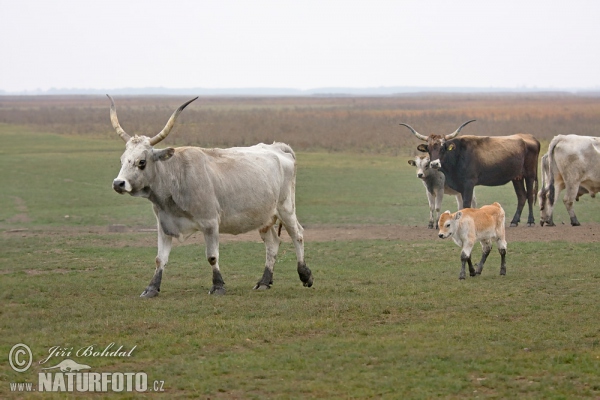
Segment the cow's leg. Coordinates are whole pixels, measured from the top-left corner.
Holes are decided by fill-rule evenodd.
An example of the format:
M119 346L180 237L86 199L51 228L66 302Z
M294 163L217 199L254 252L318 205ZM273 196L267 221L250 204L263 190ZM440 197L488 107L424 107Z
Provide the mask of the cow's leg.
M216 224L212 227L207 229L203 232L206 246L206 256L208 261L212 268L212 279L213 285L208 294L214 294L221 295L225 294L224 282L219 267L219 238L218 225Z
M463 202L462 195L459 193L458 193L454 196L456 197L457 205L457 210L459 210L463 208Z
M463 247L461 254L461 269L459 277L460 280L464 280L466 278L466 274L465 267L468 262L469 268L470 276L475 276L475 270L472 263L471 258L471 252L473 247L473 243L466 243Z
M434 224L434 220L437 226L437 221L435 221L434 208L435 210L435 197L433 193L431 193L427 190L426 190L429 206L430 214L429 218L428 229L433 229Z
M477 264L476 275L480 275L482 272L484 264L491 251L492 246L490 242L486 240L481 242L482 248L482 257L479 263Z
M533 211L533 205L535 201L535 197L537 194L534 190L534 186L535 178L525 178L526 191L529 210L527 225L531 227L535 226L535 221Z
M576 199L577 193L579 188L577 184L576 185L568 186L566 188L565 194L563 198L563 202L569 214L572 227L573 226L581 226L576 216L573 207L575 197Z
M159 295L164 266L166 266L172 246L172 237L165 234L159 223L158 226L158 252L155 260L156 264L156 268L154 276L148 286L140 296L146 298L151 298Z
M497 240L497 244L501 258L501 262L500 275L504 276L505 274L506 276L506 262L505 260L507 247L507 243L505 239L501 238Z
M462 208L470 208L472 205L472 200L473 196L474 186L470 184L466 184L463 189L462 194L463 203Z
M520 221L521 214L527 199L527 194L525 189L525 185L522 179L514 179L512 181L517 198L518 202L516 212L511 222L510 227L516 227Z
M271 284L273 283L273 274L274 266L279 247L280 241L274 224L272 226L264 228L259 231L262 239L264 241L266 249L266 261L264 273L262 277L255 286L254 289L261 290L269 289Z
M313 283L313 278L311 270L306 265L304 258L303 229L298 221L295 212L295 208L292 201L288 199L285 204L278 210L279 214L279 218L282 222L293 242L295 247L297 259L297 271L302 282L305 287L311 287Z

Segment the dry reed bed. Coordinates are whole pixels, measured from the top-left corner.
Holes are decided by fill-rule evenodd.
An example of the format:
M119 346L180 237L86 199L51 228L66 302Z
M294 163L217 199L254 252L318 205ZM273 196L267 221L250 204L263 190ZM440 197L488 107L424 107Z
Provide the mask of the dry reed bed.
M382 97L203 97L190 105L180 117L175 134L165 140L166 144L200 145L206 147L220 147L248 145L260 142L285 141L298 150L345 151L409 155L414 154L417 141L399 122L409 123L422 134L451 132L467 119L476 119L477 123L465 128L464 134L499 136L522 132L532 133L543 142L548 142L554 135L571 133L594 136L600 135L600 96L557 93L537 94L429 94ZM32 126L45 131L68 134L102 136L114 135L108 116L109 103L105 96L0 96L0 123ZM128 133L153 135L160 130L174 109L189 98L177 96L117 96L116 100L121 124Z

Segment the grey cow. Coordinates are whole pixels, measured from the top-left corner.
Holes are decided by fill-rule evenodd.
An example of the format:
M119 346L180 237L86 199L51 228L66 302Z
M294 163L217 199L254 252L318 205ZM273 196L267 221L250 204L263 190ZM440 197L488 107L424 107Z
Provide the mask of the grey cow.
M445 184L445 175L437 169L431 168L429 155L417 156L413 159L408 160L409 164L417 168L417 177L421 179L426 189L430 212L428 228L433 229L435 220L435 229L439 229L438 224L438 217L442 203L444 194L447 194L456 196L457 205L457 209L461 209L463 204L462 195ZM471 208L477 208L475 193L473 195Z
M297 220L295 202L296 158L292 148L286 144L278 143L223 149L209 149L188 146L175 148L155 149L154 147L169 134L179 113L195 99L188 101L175 111L162 131L153 137L128 135L119 124L113 99L108 96L111 101L111 120L113 127L126 144L126 149L121 158L121 169L112 186L117 193L146 198L152 202L158 229L158 250L155 274L141 297L153 297L159 294L163 272L168 260L172 245L172 238L177 238L181 241L199 230L204 235L207 259L212 268L212 283L211 294L225 294L225 289L219 265L219 237L220 233L239 234L258 229L266 247L266 262L263 276L253 288L258 289L269 289L273 281L273 269L280 242L276 227L276 222L281 221L294 243L297 259L297 271L304 286L309 287L313 285L313 276L304 259L303 228Z

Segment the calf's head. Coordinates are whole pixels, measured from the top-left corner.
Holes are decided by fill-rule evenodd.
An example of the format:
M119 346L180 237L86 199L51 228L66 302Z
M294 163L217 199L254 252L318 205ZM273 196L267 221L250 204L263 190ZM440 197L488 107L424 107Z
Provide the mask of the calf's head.
M155 164L168 159L173 155L175 150L172 148L157 150L153 146L167 137L173 127L178 116L181 112L188 104L197 99L197 97L185 103L174 112L161 132L151 138L144 136L140 136L136 135L132 137L123 130L118 122L115 105L113 99L107 95L111 101L110 116L113 127L117 133L126 143L126 147L125 151L121 157L121 168L117 177L113 181L113 189L119 194L129 193L130 195L146 197L149 191L149 187L153 179L155 171Z
M449 211L445 211L445 212L441 214L438 221L439 229L438 236L443 239L447 238L455 234L458 228L460 218L462 217L462 212L458 211L453 214Z
M433 135L426 136L419 133L408 124L400 123L400 125L404 126L411 130L414 135L419 139L428 143L426 144L422 144L417 147L417 150L428 153L431 161L431 167L437 169L441 168L441 161L446 151L453 150L453 144L446 145L446 142L456 137L464 126L476 120L469 120L461 125L457 130L450 134L446 135Z
M408 164L409 164L417 168L417 178L423 179L429 174L430 168L430 161L429 156L417 156L413 159L408 160Z

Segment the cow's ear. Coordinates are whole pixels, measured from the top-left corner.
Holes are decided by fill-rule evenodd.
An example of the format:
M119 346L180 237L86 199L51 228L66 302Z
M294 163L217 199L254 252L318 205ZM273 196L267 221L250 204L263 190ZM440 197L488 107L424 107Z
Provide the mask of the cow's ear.
M409 161L408 159L408 164L412 166L416 166L416 162L414 160L410 159Z
M420 144L417 148L417 150L423 152L427 153L428 151L428 145L424 144Z
M462 213L463 212L459 211L455 214L454 219L454 220L458 220L462 217Z
M153 152L154 160L157 161L163 161L167 160L172 157L176 149L172 148L165 148L167 149L158 150L154 150Z

